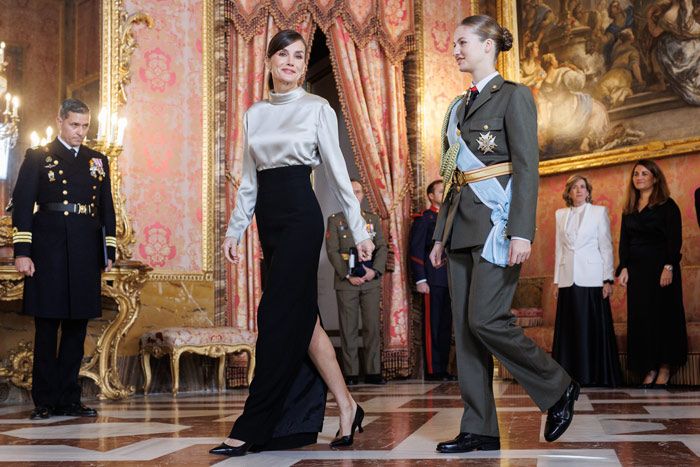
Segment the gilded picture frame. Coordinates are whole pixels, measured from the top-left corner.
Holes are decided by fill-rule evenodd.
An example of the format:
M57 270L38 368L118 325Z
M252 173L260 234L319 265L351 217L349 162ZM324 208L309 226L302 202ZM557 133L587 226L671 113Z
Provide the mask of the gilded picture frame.
M672 85L667 85L663 92L670 110L654 108L647 91L645 103L643 95L637 111L638 120L647 119L647 127L643 131L636 127L635 110L623 109L625 102L612 104L609 89L601 94L601 81L610 77L603 74L596 83L597 88L587 99L600 109L600 103L604 103L608 116L601 112L601 118L609 120L608 127L603 131L600 144L592 144L580 136L578 141L574 137L569 141L580 146L563 150L556 147L562 140L567 141L562 135L566 135L566 130L558 132L557 119L565 123L582 117L574 112L562 117L562 103L555 100L553 104L556 111L547 115L541 104L545 99L538 100L541 148L540 175L544 175L624 163L646 158L659 158L692 153L700 151L700 132L693 130L693 126L689 124L686 133L676 131L674 137L665 138L663 128L649 130L649 115L643 112L650 112L663 121L700 121L700 106L693 106L673 94L680 94ZM523 82L528 70L522 70L532 63L532 56L525 66L523 41L533 42L532 21L525 22L526 8L540 8L536 15L527 16L529 20L535 17L539 19L548 13L547 9L553 10L554 24L560 22L567 29L567 41L574 42L572 30L581 37L586 33L587 24L577 23L576 16L565 9L595 1L616 15L616 6L609 6L617 0L498 0L494 1L472 0L473 12L495 15L500 24L506 27L512 32L514 39L513 50L500 56L498 63L499 71L508 79ZM631 84L626 97L631 98L640 89L645 91L653 89L652 85L640 86L645 81L636 82L635 70L630 66ZM623 12L629 12L635 2L617 2ZM567 67L574 52L562 57L561 62ZM579 47L584 50L589 39L579 41ZM611 48L604 59L615 59ZM567 18L567 22L561 22L559 14ZM564 47L557 41L558 53ZM611 110L616 113L616 117L609 116ZM547 131L547 122L553 122ZM599 9L592 14L602 14ZM620 46L619 57L624 52ZM695 61L699 57L689 57ZM578 69L574 64L570 69ZM635 46L638 52L642 47ZM633 115L628 118L623 115Z

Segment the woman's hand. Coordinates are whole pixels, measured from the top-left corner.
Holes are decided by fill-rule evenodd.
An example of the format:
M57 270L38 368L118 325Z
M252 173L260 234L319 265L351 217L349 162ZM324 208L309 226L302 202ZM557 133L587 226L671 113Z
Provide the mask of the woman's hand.
M626 287L628 282L628 272L627 268L623 268L620 273L618 277L619 285L623 286L621 287Z
M661 274L660 279L660 285L661 287L665 287L671 284L673 275L672 270L669 270L664 267Z
M508 265L511 266L524 263L530 256L531 250L531 244L529 241L521 239L512 239L510 242L509 252L509 256Z
M358 255L360 261L368 261L372 259L372 255L375 248L374 243L369 239L365 239L357 244Z
M602 295L603 299L605 299L609 298L612 294L612 284L608 283L604 283L603 286L602 291Z
M237 240L233 237L226 237L222 245L223 252L226 259L230 262L237 265L240 261L240 256L238 253L238 244Z

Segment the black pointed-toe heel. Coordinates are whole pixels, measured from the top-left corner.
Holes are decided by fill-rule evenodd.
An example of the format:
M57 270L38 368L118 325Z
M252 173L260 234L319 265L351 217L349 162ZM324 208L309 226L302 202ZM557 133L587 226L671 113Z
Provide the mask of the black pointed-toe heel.
M253 444L247 442L239 446L235 447L227 444L226 443L222 443L218 446L208 451L211 454L223 455L231 457L237 457L245 455Z
M331 448L347 447L352 445L354 440L354 434L356 429L361 433L363 432L362 423L364 416L364 411L358 403L353 422L351 426L351 433L348 435L340 436L340 431L337 432L336 437L330 444Z

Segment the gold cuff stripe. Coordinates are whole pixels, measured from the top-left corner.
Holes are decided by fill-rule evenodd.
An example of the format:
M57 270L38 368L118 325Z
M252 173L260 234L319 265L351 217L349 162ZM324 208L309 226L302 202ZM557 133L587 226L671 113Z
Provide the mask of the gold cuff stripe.
M468 171L454 171L454 183L460 185L464 185L469 183L473 183L500 176L510 174L513 172L513 168L512 163L509 162L505 163L501 163L481 168Z
M13 240L13 244L18 243L27 243L31 244L32 242L31 238L14 238Z

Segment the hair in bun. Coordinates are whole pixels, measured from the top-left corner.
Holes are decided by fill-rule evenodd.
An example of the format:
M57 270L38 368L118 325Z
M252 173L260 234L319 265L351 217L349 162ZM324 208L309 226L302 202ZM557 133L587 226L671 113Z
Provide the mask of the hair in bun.
M508 51L512 48L513 44L513 38L512 34L507 28L503 27L501 28L502 34L502 41L501 45L500 50L504 52Z
M507 51L511 49L513 45L513 37L511 32L506 28L499 25L495 19L487 15L475 15L464 18L459 25L468 27L479 37L482 42L490 38L495 44L495 59L500 51Z

